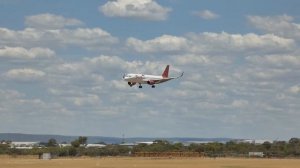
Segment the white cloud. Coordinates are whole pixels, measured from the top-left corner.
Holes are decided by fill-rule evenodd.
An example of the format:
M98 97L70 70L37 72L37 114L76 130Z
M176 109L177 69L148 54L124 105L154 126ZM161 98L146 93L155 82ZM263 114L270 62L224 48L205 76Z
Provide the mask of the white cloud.
M42 71L34 69L26 68L22 69L12 69L5 73L4 75L9 79L18 81L29 82L40 80L46 75L46 73Z
M79 20L71 18L66 18L62 16L52 14L48 13L44 13L46 14L40 14L31 16L27 16L25 19L25 25L32 28L43 29L61 29L68 26L80 26L84 24Z
M147 53L164 52L176 52L184 50L187 48L187 41L185 38L181 37L172 36L168 35L163 35L161 36L151 40L143 41L133 38L128 38L126 43L128 47L130 47L134 49L135 51L143 53Z
M89 95L78 97L76 97L72 98L73 103L77 106L87 106L96 105L100 103L101 103L101 102L100 98L96 95L88 94Z
M245 107L250 103L246 100L235 100L232 102L232 106L238 108L243 108Z
M217 54L244 55L253 53L257 52L264 53L269 53L284 52L291 51L295 46L295 42L291 39L287 39L270 34L262 35L258 35L251 33L243 35L241 34L230 34L225 32L219 33L215 33L205 32L200 34L190 33L185 36L185 37L165 35L160 36L153 39L144 41L133 38L128 38L127 42L127 46L138 52L145 53L173 52L182 52L202 54Z
M265 53L265 52L269 53L290 51L295 45L294 40L282 38L271 34L262 35L258 35L251 33L243 35L241 34L230 34L225 32L219 33L214 33L206 32L204 33L196 34L192 33L187 36L192 45L190 49L194 52L201 53L220 54L224 54L228 53L233 54L247 54L255 52Z
M291 22L294 20L292 16L286 15L281 15L277 16L264 16L266 17L258 16L248 16L247 18L250 23L251 24L255 27L264 31L268 33L272 33L280 36L289 38L294 39L300 40L300 24L295 23Z
M246 57L246 60L252 63L267 66L265 65L269 65L279 67L284 67L299 66L300 64L300 58L299 56L287 55L266 55L264 56L250 56Z
M211 20L219 18L219 15L209 10L202 10L204 11L194 12L192 13L197 16L198 16L203 19L207 20Z
M46 58L50 58L54 56L55 56L55 51L52 50L47 48L43 48L35 47L37 48L26 49L22 47L9 47L5 46L4 48L0 48L0 58L20 59L29 59Z
M4 28L0 28L0 35L1 33L0 40L0 45L5 46L30 46L27 48L37 46L37 44L40 44L44 43L42 39L45 33L43 31L30 28L27 28L23 30L19 31L15 31L10 29ZM43 39L46 40L48 43L47 39L51 38L51 35L49 35L49 37Z
M37 48L37 46L46 48L69 47L81 47L86 49L101 50L110 50L110 46L115 45L119 43L119 39L113 36L106 31L98 27L94 28L81 28L82 22L76 19L69 19L62 16L51 14L39 14L41 15L28 16L25 21L27 26L24 30L14 30L6 28L0 28L0 46L18 47L22 46L24 48ZM70 28L67 26L78 26L75 28Z
M0 102L4 102L6 100L17 99L23 97L24 95L17 91L13 90L4 90L0 89L0 96L1 94L0 100L1 100Z
M291 70L289 69L270 69L262 67L259 67L255 68L249 68L247 71L248 76L252 76L253 77L257 80L259 79L266 80L275 79L279 79L279 80L283 78L291 73Z
M210 58L207 56L191 54L187 54L189 55L184 55L178 56L174 58L175 62L180 65L195 64L208 64L212 62Z
M114 76L116 73L121 73L121 75L123 75L122 73L124 73L128 71L131 72L135 70L139 67L143 67L143 65L148 64L140 61L127 61L117 56L101 55L96 57L90 58L86 58L84 59L86 67L88 67L94 71L100 72L106 75L111 75L113 72ZM101 67L101 69L105 69L107 72L105 73L98 68ZM153 69L154 67L150 65L149 65L146 67Z
M300 86L299 85L295 85L291 87L290 86L289 91L291 93L296 94L300 93Z
M87 29L89 28L77 28L79 29L72 30L68 30L66 29L58 31L52 32L55 37L58 42L60 42L65 45L70 45L81 46L90 49L104 48L107 46L118 43L118 39L117 38L112 36L107 32L99 28Z
M117 0L115 1L109 1L105 4L104 5L99 7L99 10L104 13L104 15L111 17L120 17L135 18L140 19L157 21L166 20L168 15L168 12L172 11L171 10L170 8L160 6L158 3L153 0Z
M4 28L0 28L0 45L7 46L24 46L28 48L39 46L55 47L60 46L58 47L73 46L77 46L88 49L105 49L109 46L116 44L119 42L118 38L114 37L109 33L105 31L100 28L85 28L67 29L47 30L43 30L31 28L27 28L20 31L16 31Z
M128 86L123 84L125 83L124 82L119 80L112 80L111 83L112 83L112 87L113 89L124 90L128 89Z

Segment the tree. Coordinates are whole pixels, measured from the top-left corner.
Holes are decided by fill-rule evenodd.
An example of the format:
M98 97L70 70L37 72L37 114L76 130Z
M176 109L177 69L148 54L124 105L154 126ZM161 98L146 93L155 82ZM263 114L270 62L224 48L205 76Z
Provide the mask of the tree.
M289 144L293 145L300 144L300 139L298 138L292 138L289 140Z
M289 140L288 147L288 153L294 156L300 156L300 139L298 138L292 138Z
M74 148L78 148L80 145L80 143L78 139L77 139L73 141L72 140L71 144Z
M4 154L8 152L9 148L9 145L8 144L4 144L0 143L0 154Z
M87 137L81 136L78 138L79 143L83 145L86 144L87 144Z
M272 146L273 145L269 142L267 141L262 144L262 145L266 150L270 150Z
M58 144L56 140L57 139L52 138L48 140L47 147L56 147Z
M195 144L193 143L189 145L188 149L191 151L201 153L205 151L205 149L203 148L205 148L203 144Z
M80 136L79 138L71 142L71 145L76 148L79 147L81 146L79 145L85 145L87 142L87 137Z

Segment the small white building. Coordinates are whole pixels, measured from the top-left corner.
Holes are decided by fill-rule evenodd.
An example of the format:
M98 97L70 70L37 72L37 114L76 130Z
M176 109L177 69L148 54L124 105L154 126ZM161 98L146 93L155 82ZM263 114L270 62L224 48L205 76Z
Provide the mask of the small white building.
M10 148L23 149L31 149L35 147L39 147L40 142L11 142L10 144Z
M58 146L62 148L63 147L71 147L73 145L69 144L58 144Z
M264 156L263 152L249 152L249 157L264 157Z
M259 144L263 144L265 142L273 143L273 140L264 140L260 139L262 140L250 139L242 139L240 140L235 140L236 143L244 143Z
M84 147L89 148L102 148L107 146L103 144L102 144L88 144Z
M138 144L132 143L123 143L118 145L127 147L132 148Z
M136 142L136 144L143 144L150 145L155 143L152 141L147 141L143 142Z
M51 153L43 153L40 157L40 159L45 160L51 160L52 158L52 157Z
M255 140L255 142L253 143L258 144L262 144L266 142L273 143L275 141L271 140Z
M9 144L9 143L5 141L1 141L1 143L0 144L5 145Z

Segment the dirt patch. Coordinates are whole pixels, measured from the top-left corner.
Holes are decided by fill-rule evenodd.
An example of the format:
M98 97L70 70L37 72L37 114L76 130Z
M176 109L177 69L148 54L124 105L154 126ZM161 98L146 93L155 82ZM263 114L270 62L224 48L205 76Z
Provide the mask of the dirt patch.
M0 157L0 167L7 168L59 168L101 168L165 168L280 168L284 167L293 168L299 168L300 163L300 159L246 159L224 158L219 159L199 158L178 158L167 159L169 158L161 159L137 158L108 157L110 158L63 158L48 160L42 160L31 158L14 158Z

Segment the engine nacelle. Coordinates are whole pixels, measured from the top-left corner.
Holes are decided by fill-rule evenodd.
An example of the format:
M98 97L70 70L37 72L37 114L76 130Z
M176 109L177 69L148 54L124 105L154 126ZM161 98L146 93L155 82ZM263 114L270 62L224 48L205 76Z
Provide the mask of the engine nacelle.
M136 84L135 82L128 82L128 84L130 87Z
M146 82L148 83L146 84L152 85L156 84L154 83L156 82L151 80Z

